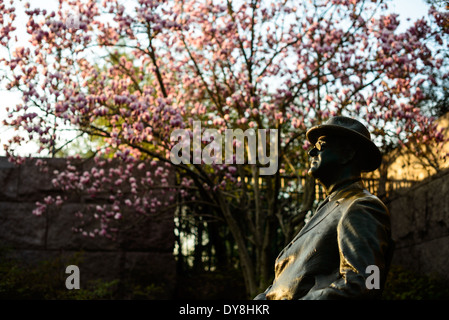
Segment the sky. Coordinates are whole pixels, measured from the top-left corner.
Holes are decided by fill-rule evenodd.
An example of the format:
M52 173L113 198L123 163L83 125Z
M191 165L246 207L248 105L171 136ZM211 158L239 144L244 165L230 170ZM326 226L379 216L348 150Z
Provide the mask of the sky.
M428 7L424 0L394 0L389 3L389 9L393 12L398 13L401 21L400 29L405 29L408 23L407 20L408 18L413 21L426 15ZM6 108L8 106L14 106L21 102L20 94L16 92L12 92L5 90L3 86L0 86L0 156L4 156L5 152L3 149L3 143L9 139L15 133L12 129L2 125L2 121L7 117ZM57 0L40 0L38 7L53 10L57 7ZM36 152L37 146L29 145L20 149L20 154L23 156ZM27 21L24 14L20 14L20 10L18 9L17 21L23 20L23 30L18 31L25 36L18 38L22 39L26 38L25 26ZM4 51L0 51L0 55L5 53Z

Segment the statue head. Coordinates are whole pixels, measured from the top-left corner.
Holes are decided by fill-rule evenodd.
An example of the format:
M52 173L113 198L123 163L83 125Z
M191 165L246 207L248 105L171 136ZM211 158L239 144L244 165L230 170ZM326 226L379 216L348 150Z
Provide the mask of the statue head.
M368 172L376 170L380 165L382 157L380 151L371 139L371 136L368 130L363 124L356 120L351 118L340 116L329 119L326 123L314 127L307 131L306 136L313 147L309 152L311 159L311 166L308 173L322 182L326 181L335 182L331 180L360 176L360 172Z

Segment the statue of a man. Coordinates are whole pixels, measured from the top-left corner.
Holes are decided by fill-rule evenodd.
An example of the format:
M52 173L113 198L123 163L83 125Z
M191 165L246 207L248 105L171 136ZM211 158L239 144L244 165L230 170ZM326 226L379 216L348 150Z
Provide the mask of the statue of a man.
M256 296L255 300L328 299L350 299L379 298L388 270L391 258L392 247L389 211L380 199L370 193L365 189L361 180L361 173L377 170L381 162L381 153L371 139L369 131L362 123L351 118L339 116L332 118L324 124L311 128L306 135L313 147L309 152L311 163L308 173L314 177L325 189L327 197L318 207L315 213L291 242L281 252L275 262L275 278L272 284L262 293ZM378 285L372 277L377 277Z

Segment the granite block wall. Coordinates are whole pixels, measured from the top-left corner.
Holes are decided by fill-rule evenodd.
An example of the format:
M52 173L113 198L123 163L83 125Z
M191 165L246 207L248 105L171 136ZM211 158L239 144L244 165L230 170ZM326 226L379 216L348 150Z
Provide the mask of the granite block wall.
M61 190L54 187L51 181L51 175L39 169L35 160L28 160L20 165L11 164L5 157L0 157L0 247L8 249L9 254L29 265L62 257L68 260L77 253L81 253L80 268L81 287L84 281L100 279L107 281L118 279L124 280L141 277L157 282L167 289L161 298L169 298L174 289L176 274L175 261L173 256L174 232L173 211L169 211L155 219L130 212L123 215L123 220L118 225L119 230L115 241L102 237L91 238L72 231L72 227L80 223L75 213L87 205L82 195L72 196L60 207L52 209L42 216L36 216L32 214L36 201L42 201L43 197L50 194L55 195L62 194ZM66 159L45 159L49 167L48 172L62 169L66 163ZM86 163L82 166L88 166L92 164Z
M388 204L391 213L393 238L397 244L393 258L393 264L402 266L423 274L433 274L449 280L449 171L445 170L409 188L396 191L393 196L389 199Z

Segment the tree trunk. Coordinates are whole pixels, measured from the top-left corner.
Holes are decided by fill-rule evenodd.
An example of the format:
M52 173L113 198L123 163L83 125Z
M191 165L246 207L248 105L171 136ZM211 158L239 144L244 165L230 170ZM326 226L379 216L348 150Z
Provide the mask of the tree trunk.
M197 230L195 247L194 248L194 265L193 267L194 271L199 271L203 269L203 262L202 258L203 254L203 242L202 244L204 226L202 221L201 218L197 217L195 219L195 225Z
M215 257L215 261L214 265L216 266L217 270L226 269L229 264L226 253L225 240L220 235L220 231L218 226L218 222L212 221L207 224L208 228L207 229L209 240L214 248L215 252L214 257Z
M245 283L246 290L248 295L252 297L257 294L257 287L255 273L253 264L246 245L245 237L241 229L229 209L229 207L224 198L222 194L218 191L217 197L219 204L230 231L237 244L238 251L242 270Z
M263 239L261 251L260 261L256 261L260 264L259 279L259 290L265 290L270 280L270 274L274 267L274 261L271 260L272 255L270 250L270 246L274 232L272 223L266 223L265 228L265 233Z

